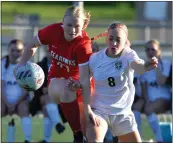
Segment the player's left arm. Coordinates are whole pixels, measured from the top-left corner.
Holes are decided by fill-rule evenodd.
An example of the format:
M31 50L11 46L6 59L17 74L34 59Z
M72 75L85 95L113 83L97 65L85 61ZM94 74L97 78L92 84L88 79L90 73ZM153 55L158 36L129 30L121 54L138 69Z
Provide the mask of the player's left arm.
M145 60L140 59L136 53L137 52L133 51L129 54L129 62L130 68L131 68L138 74L143 74L147 71L149 71L157 67L158 61L158 59L154 57L151 59L145 62L143 61Z

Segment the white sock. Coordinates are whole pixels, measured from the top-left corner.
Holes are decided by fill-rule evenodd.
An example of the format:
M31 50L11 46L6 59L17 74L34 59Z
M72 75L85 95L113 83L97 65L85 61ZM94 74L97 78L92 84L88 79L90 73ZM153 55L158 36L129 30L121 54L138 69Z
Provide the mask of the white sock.
M10 143L15 142L15 126L10 125L9 124L8 129L7 142Z
M60 123L60 116L58 108L56 104L54 103L49 103L46 105L46 109L49 117L54 126L58 123Z
M141 135L142 135L141 132L141 113L138 111L133 111L135 118L138 128L138 130L140 134Z
M52 135L52 131L53 125L49 118L45 117L44 120L44 139L46 142L50 142L50 139Z
M32 129L32 121L30 117L25 117L21 118L22 129L23 129L25 140L30 141L31 141Z
M148 116L147 117L148 122L153 131L154 135L155 135L156 141L164 142L163 141L163 139L161 133L161 129L160 128L158 119L155 113L153 113Z

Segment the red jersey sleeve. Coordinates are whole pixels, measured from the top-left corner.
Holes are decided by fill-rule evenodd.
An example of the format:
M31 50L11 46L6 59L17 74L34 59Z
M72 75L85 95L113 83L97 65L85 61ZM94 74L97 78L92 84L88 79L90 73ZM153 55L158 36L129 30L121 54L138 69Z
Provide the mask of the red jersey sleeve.
M37 38L40 43L40 44L45 45L47 45L51 43L51 40L55 33L56 30L57 32L60 26L60 23L55 23L57 24L52 24L47 26L42 29L39 30L37 36Z
M87 42L82 45L78 47L76 51L77 61L80 67L81 64L82 65L87 64L89 61L90 55L91 57L92 51L91 42L89 41Z

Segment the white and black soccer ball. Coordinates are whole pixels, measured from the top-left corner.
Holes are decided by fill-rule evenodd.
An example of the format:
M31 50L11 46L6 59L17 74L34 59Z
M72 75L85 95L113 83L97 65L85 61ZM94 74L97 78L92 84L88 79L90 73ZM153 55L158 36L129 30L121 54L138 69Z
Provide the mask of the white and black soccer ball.
M27 64L23 66L18 68L16 72L16 78L17 82L19 85L21 87L29 91L33 91L38 89L43 85L45 77L44 73L42 69L39 65L36 64L31 62L27 62Z

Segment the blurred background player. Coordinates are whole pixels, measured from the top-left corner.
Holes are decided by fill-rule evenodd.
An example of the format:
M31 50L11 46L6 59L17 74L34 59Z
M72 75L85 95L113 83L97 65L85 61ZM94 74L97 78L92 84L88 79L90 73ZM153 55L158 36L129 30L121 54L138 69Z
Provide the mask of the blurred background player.
M146 43L145 48L146 56L148 60L152 58L153 57L157 57L159 63L157 68L147 72L143 75L142 75L141 79L143 88L142 89L142 94L143 92L145 98L144 113L146 114L148 123L152 129L155 136L157 142L163 142L163 138L162 137L158 119L156 114L163 113L169 110L170 110L171 99L171 95L170 88L166 83L170 73L171 63L167 60L163 59L161 56L161 50L159 42L156 40L151 40Z
M22 127L24 133L25 143L27 143L31 141L32 127L32 122L30 117L29 116L29 101L27 100L28 92L23 89L17 84L15 76L13 75L13 71L17 63L19 63L20 60L23 54L24 49L24 45L22 41L20 40L15 39L11 41L10 42L8 46L8 55L3 58L2 57L1 63L2 61L1 67L2 71L1 80L2 85L2 89L1 94L2 92L1 99L1 116L3 117L7 115L11 115L17 113L21 119L21 123ZM11 142L15 142L10 139L7 140ZM13 123L10 124L14 124L14 120Z
M86 83L89 82L86 74L84 74L83 70L87 69L89 58L92 52L91 46L91 42L87 34L84 30L88 26L90 19L90 13L85 11L79 7L72 6L66 10L65 15L64 13L63 23L56 23L48 26L38 31L38 33L30 43L26 47L24 51L24 55L23 55L21 60L17 67L15 68L14 73L19 67L24 65L31 57L35 52L37 48L42 45L49 45L49 52L51 53L52 59L48 77L48 85L49 83L48 92L52 99L61 105L63 112L73 132L74 136L74 141L79 142L83 141L83 134L81 130L80 115L79 106L77 100L77 95L80 96L82 95L75 92L73 92L66 87L66 79L72 77L76 79L80 78L82 86L87 86ZM83 97L85 103L87 100L88 96L84 90ZM50 116L51 111L48 115Z
M50 142L50 139L52 134L52 130L55 125L55 128L58 133L62 133L65 129L66 128L62 125L61 125L59 130L59 120L60 116L64 124L65 123L67 122L61 110L61 107L52 101L51 97L48 94L48 85L47 81L48 71L50 67L51 63L51 55L47 49L45 51L46 55L41 61L37 63L43 70L45 74L45 80L41 88L40 88L34 92L34 96L31 102L30 103L30 111L33 117L38 111L42 111L44 115L44 140L42 141L43 143Z

